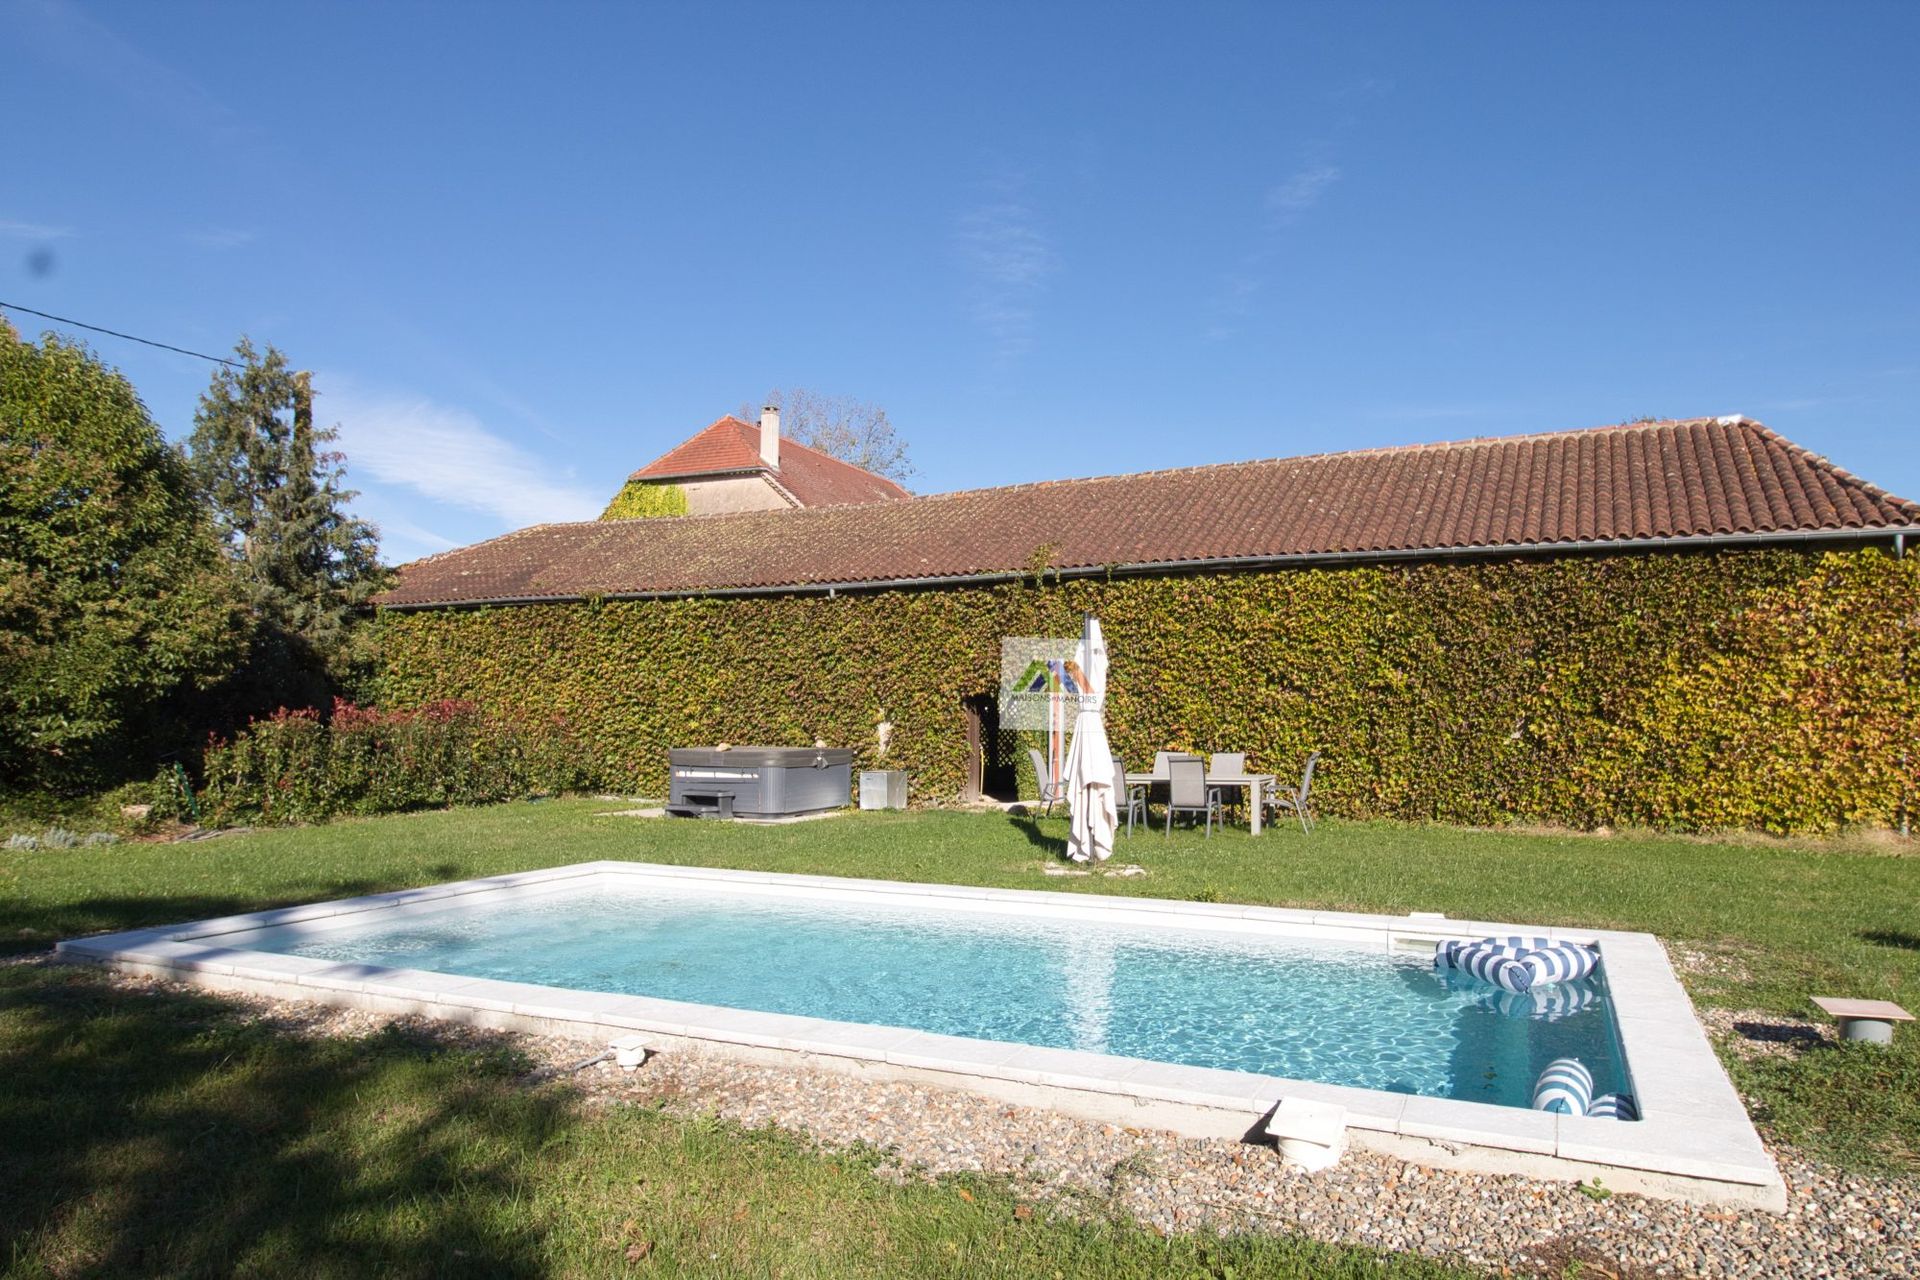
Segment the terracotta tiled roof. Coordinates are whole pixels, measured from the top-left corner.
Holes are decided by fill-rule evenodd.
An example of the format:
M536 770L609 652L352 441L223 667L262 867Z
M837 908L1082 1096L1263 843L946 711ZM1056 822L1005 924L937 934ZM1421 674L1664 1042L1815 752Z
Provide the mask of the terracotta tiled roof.
M1746 419L1700 419L1376 450L997 488L854 506L539 526L407 565L384 603L401 607L528 599L845 586L905 580L981 578L1029 571L1042 547L1056 570L1149 569L1263 560L1281 562L1347 555L1397 557L1450 552L1698 540L1727 535L1796 536L1920 527L1920 505L1896 498Z
M792 440L783 440L780 447L780 468L772 474L775 481L808 507L903 501L914 496L894 481Z
M631 475L632 480L668 480L741 473L766 473L802 506L810 507L906 499L913 496L897 483L787 438L780 442L780 468L769 470L759 453L759 427L727 415Z

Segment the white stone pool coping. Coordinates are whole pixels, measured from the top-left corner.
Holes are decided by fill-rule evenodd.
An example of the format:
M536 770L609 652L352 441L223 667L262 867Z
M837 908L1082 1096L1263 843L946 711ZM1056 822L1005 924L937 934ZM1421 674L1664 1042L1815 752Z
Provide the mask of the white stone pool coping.
M599 861L61 942L58 956L202 985L590 1039L645 1031L664 1049L696 1045L765 1061L795 1061L865 1075L930 1081L1106 1121L1209 1137L1251 1137L1282 1097L1342 1105L1354 1144L1439 1167L1585 1181L1597 1177L1610 1189L1779 1211L1786 1207L1785 1185L1748 1118L1658 940L1650 934L1151 899L1100 894L997 889L612 861ZM723 885L754 894L1234 932L1428 953L1439 939L1520 934L1571 940L1598 947L1640 1122L1624 1122L862 1024L248 950L246 935L283 926L345 927L371 911L405 915L444 909L479 894L497 900L586 887L613 877L629 888L640 882Z

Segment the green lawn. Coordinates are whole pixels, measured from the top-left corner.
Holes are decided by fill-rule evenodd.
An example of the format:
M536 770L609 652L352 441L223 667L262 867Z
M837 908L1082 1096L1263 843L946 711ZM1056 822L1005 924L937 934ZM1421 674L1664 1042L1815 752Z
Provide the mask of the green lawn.
M88 972L9 966L0 977L0 1259L17 1275L205 1272L817 1275L1439 1275L1422 1263L1383 1273L1370 1255L1285 1241L1166 1240L1122 1224L1017 1219L1007 1193L989 1185L896 1188L871 1177L861 1155L819 1155L772 1133L746 1136L654 1112L585 1113L561 1089L523 1090L498 1056L390 1037L314 1044L250 1027L218 1002L111 990ZM1051 878L1066 823L970 814L866 814L772 829L597 817L615 805L573 800L350 822L179 844L0 853L0 949L38 951L58 938L602 857L1063 890L1363 909L1649 930L1715 962L1688 982L1700 1004L1800 1014L1810 993L1877 995L1920 1006L1920 857L1807 844L1530 835L1327 822L1311 839L1294 829L1123 840L1117 861L1145 865L1146 877ZM1907 1028L1894 1052L1827 1049L1735 1067L1766 1122L1795 1143L1854 1168L1920 1170L1920 1036Z
M390 1032L359 1039L307 1041L246 1025L218 1000L111 991L85 971L39 974L16 966L0 974L0 1267L7 1276L285 1275L298 1277L684 1275L727 1277L1232 1276L1437 1278L1462 1274L1418 1259L1391 1260L1282 1237L1225 1241L1203 1236L1167 1239L1120 1222L1055 1220L985 1181L897 1187L870 1175L871 1153L818 1154L786 1135L636 1109L586 1112L559 1086L530 1090L514 1083L515 1061Z

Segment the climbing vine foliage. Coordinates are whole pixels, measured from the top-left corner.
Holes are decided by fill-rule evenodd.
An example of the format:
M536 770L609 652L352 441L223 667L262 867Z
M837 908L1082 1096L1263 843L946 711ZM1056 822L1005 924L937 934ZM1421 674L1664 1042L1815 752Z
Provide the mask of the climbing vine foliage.
M955 797L966 779L964 700L996 690L1003 635L1074 635L1086 609L1102 618L1113 659L1107 717L1116 751L1140 765L1158 748L1245 750L1256 769L1295 776L1309 750L1326 753L1315 783L1324 813L1468 823L1541 822L1812 832L1900 822L1920 770L1920 713L1909 663L1920 615L1920 571L1879 551L1829 553L1762 551L1110 580L936 591L551 605L384 614L384 698L397 708L456 698L516 719L560 717L573 728L597 785L663 794L669 746L716 742L810 743L817 738L857 748L857 768L878 765L876 724L892 723L886 766L909 770L917 796Z
M688 513L688 502L686 492L681 486L669 483L629 480L612 500L599 518L603 520L611 520L684 515Z

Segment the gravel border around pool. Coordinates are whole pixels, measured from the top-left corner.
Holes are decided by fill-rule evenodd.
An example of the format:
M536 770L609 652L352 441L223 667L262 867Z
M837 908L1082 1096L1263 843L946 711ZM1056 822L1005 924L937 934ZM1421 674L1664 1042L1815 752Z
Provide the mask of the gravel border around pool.
M1096 1218L1118 1213L1162 1231L1278 1232L1420 1254L1486 1268L1490 1275L1565 1277L1581 1262L1580 1274L1639 1280L1646 1277L1906 1277L1920 1272L1920 1179L1858 1177L1776 1147L1788 1194L1784 1213L1724 1210L1622 1194L1595 1201L1571 1186L1512 1176L1458 1173L1358 1150L1326 1173L1308 1176L1283 1167L1272 1148L1092 1122L923 1084L865 1081L822 1070L755 1064L708 1052L663 1053L630 1074L605 1063L576 1073L564 1070L605 1047L598 1042L492 1031L460 1024L239 993L220 995L283 1035L364 1036L396 1024L432 1043L516 1049L535 1065L526 1086L577 1090L588 1107L645 1106L682 1118L713 1115L750 1127L775 1125L837 1148L861 1143L891 1154L875 1174L892 1182L968 1173L1001 1177L1042 1211ZM168 980L103 971L101 979L128 989L188 992L197 988Z
M599 861L60 943L59 957L232 989L462 1020L502 1029L606 1039L638 1031L677 1049L699 1044L763 1062L805 1063L879 1079L973 1088L1006 1102L1054 1108L1095 1120L1170 1129L1190 1137L1233 1138L1258 1134L1278 1099L1304 1099L1343 1107L1351 1143L1380 1153L1452 1168L1578 1181L1601 1177L1618 1189L1737 1207L1784 1208L1786 1187L1717 1059L1657 939L1648 934L1348 913ZM622 884L700 884L732 894L1045 918L1263 935L1430 954L1440 938L1533 934L1573 940L1599 949L1640 1120L1625 1122L884 1027L362 964L346 964L253 949L265 934L309 936L365 921L370 914L423 915L483 901L504 901L616 880Z

